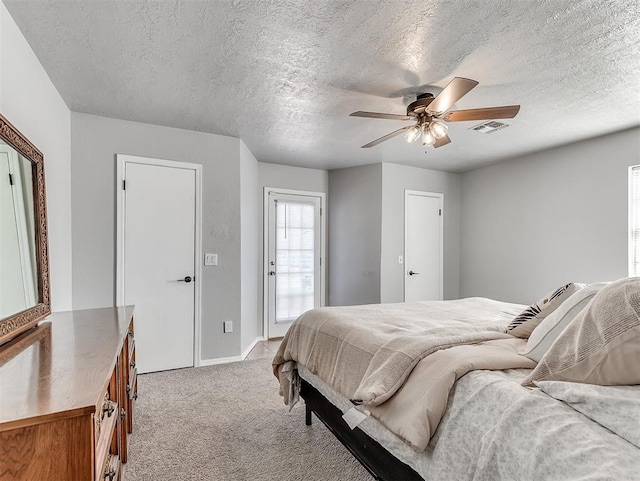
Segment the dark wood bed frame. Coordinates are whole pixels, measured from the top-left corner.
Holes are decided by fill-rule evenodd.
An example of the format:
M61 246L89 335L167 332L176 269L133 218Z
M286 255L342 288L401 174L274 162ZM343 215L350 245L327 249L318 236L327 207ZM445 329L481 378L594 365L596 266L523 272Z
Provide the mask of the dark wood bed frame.
M424 481L424 479L410 467L395 457L381 445L356 426L352 431L342 418L343 412L329 401L315 388L301 377L301 383L300 396L305 400L306 408L306 425L312 425L312 412L320 419L335 436L373 476L376 480L385 481Z

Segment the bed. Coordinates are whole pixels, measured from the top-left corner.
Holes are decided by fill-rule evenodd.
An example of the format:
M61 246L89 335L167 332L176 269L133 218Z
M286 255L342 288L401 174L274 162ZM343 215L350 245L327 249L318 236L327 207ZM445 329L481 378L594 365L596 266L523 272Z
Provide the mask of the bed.
M557 380L537 381L538 387L522 386L544 364L524 356L528 340L504 332L529 307L476 297L458 300L325 308L309 311L294 322L273 360L274 374L278 377L285 404L294 405L300 396L305 401L306 423L311 424L313 412L377 480L512 480L637 479L640 468L640 388L625 380L626 386L601 386ZM633 370L640 371L640 354L634 361ZM640 313L640 291L638 287L638 309Z

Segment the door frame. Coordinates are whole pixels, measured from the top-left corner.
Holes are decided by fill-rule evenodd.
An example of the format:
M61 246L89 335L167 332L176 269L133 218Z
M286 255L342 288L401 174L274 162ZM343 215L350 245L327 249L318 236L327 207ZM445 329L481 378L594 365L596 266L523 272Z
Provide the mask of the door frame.
M407 241L408 235L407 208L408 196L413 195L437 198L440 200L440 208L442 212L440 216L440 272L439 280L440 284L440 291L439 296L441 301L445 298L443 297L444 289L444 215L445 211L444 204L444 194L440 193L412 190L405 189L404 202L404 254L403 277L403 299L406 303L406 282L407 274L406 270L407 262Z
M116 306L124 305L125 293L124 270L125 264L124 254L125 202L124 176L126 163L133 163L147 165L193 170L195 174L195 193L194 276L198 281L194 286L194 321L193 360L194 367L199 367L201 363L201 315L202 271L202 195L202 165L193 163L122 154L116 154L117 171L116 178Z
M268 340L269 326L269 285L267 281L267 274L269 270L269 193L288 195L296 195L308 197L320 197L320 226L321 230L320 237L320 307L324 307L326 302L326 266L327 262L326 253L327 236L326 221L327 214L326 197L326 193L270 187L263 187L263 270L262 274L263 292L263 303L262 307L263 317L263 338Z

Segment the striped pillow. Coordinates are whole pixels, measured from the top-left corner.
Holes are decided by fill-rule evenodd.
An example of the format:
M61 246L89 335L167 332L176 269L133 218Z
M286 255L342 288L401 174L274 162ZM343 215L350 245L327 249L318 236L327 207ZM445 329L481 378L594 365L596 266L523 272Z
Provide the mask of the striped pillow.
M509 324L505 332L516 337L524 338L528 338L533 331L542 321L545 318L554 311L568 298L586 285L582 284L570 283L557 288L535 303L528 307Z
M640 278L625 278L608 284L596 294L590 304L573 319L552 345L529 376L521 384L525 386L532 386L536 381L547 380L577 382L600 385L633 385L640 384L640 308Z

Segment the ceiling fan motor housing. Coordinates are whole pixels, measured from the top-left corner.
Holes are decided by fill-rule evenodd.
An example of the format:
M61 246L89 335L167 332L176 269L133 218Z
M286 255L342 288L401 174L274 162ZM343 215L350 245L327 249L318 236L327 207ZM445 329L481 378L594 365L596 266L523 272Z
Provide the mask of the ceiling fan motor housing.
M431 116L426 113L426 109L428 106L434 99L433 94L429 93L424 93L417 96L417 100L411 103L407 107L407 115L412 116L418 118L418 117L427 116L430 118Z

